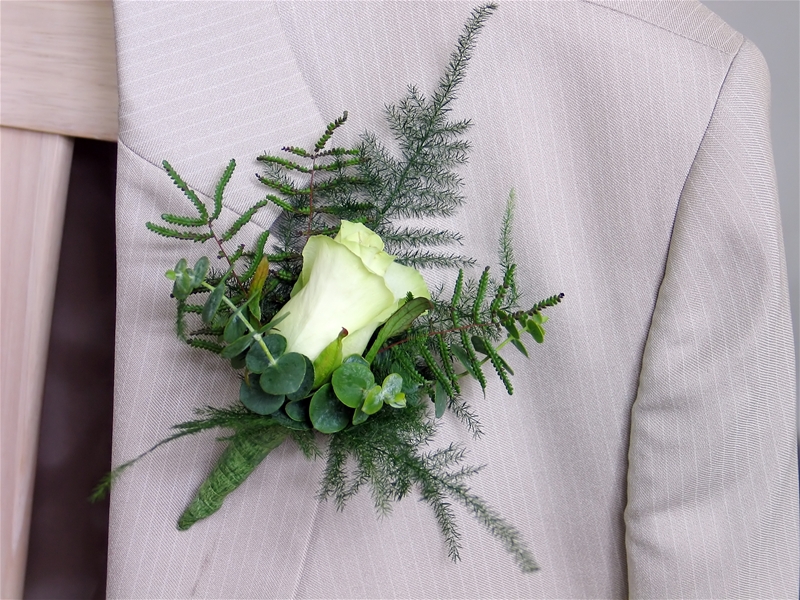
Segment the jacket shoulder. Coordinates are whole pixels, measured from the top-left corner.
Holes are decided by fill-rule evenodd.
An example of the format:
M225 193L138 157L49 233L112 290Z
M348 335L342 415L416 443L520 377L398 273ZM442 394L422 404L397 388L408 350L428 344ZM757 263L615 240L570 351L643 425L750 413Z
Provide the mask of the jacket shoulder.
M648 23L727 54L735 54L743 43L744 37L708 8L696 0L583 0Z

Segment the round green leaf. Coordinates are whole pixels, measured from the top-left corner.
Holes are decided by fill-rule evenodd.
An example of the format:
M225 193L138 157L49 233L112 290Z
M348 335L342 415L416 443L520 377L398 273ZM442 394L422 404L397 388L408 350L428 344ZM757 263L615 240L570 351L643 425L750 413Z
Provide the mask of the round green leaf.
M309 413L310 399L306 398L307 399L295 400L287 403L284 408L287 415L296 422L305 422L309 420Z
M365 396L366 392L372 388L375 383L373 374L369 368L357 362L349 362L341 366L333 373L332 380L332 385L336 395L344 404L352 408L356 408L360 406Z
M281 356L274 365L271 365L262 372L260 379L260 384L263 390L270 394L281 395L290 394L298 391L304 381L306 369L306 357L298 353L288 353Z
M275 395L266 393L259 387L258 375L250 375L250 385L248 386L246 381L241 382L239 394L239 398L243 405L251 411L261 415L267 415L273 413L281 407L285 399L284 395Z
M382 389L383 395L386 397L392 397L403 391L403 377L397 373L391 373L383 380Z
M278 424L288 429L304 431L310 430L311 426L307 421L299 422L290 418L284 413L283 409L280 409L270 414L270 417Z
M375 414L377 412L383 407L382 390L381 386L375 385L368 391L361 410L356 412L363 412L369 415Z
M398 373L390 373L383 381L380 397L383 402L395 408L402 408L406 407L405 394L403 391L403 379Z
M370 364L361 356L356 354L352 354L343 359L342 364L349 364L353 363L356 364L360 364L368 368L369 368Z
M210 262L206 256L202 256L196 262L192 270L192 282L193 288L199 287L205 279L209 268Z
M185 300L194 288L192 275L190 271L187 267L187 263L185 259L180 259L174 270L175 278L174 276L173 295L180 300Z
M333 391L331 384L325 384L315 393L311 400L309 408L309 415L314 428L323 433L330 434L343 430L351 421L353 414L353 410L345 406L338 400Z
M368 419L370 415L369 415L362 410L356 409L353 414L352 423L354 425L358 425L364 422Z
M201 317L204 323L209 324L211 323L219 308L222 301L226 286L223 279L211 293L204 304L202 315Z
M246 365L246 360L247 352L244 352L230 359L230 362L233 369L243 369Z
M247 366L250 371L257 373L262 373L273 364L260 344L256 342L257 343L253 343L247 356ZM286 339L282 335L273 334L273 335L262 336L262 340L272 356L273 359L279 359L285 351L287 343Z
M526 323L525 328L531 335L537 343L543 343L545 331L541 326L532 319Z
M308 397L314 387L315 379L315 372L313 364L308 357L303 356L306 364L306 369L303 381L298 389L294 393L287 394L287 398L291 401L299 400Z

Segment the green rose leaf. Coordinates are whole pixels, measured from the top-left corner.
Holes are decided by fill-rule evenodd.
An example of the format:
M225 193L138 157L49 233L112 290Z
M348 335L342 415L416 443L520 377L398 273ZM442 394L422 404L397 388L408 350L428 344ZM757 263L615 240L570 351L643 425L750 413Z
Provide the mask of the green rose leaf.
M260 379L260 384L262 389L269 394L282 395L291 394L299 390L305 377L306 367L306 360L303 355L296 353L288 353L281 356L274 365L271 365L262 372Z
M419 316L433 307L432 303L428 298L418 297L411 300L402 305L399 309L390 316L379 332L374 342L365 358L370 364L377 355L381 347L385 344L387 340L407 329L413 322Z
M246 363L249 370L255 373L262 373L273 364L259 343L252 344L248 353ZM286 347L286 339L276 333L262 337L262 340L267 348L273 359L277 360L284 354Z
M228 345L222 350L221 355L224 358L230 359L235 357L248 349L254 340L254 335L252 332L237 339Z
M315 376L315 372L314 367L309 358L304 356L306 365L306 369L303 381L297 391L287 394L287 398L292 401L300 400L308 397L314 388Z
M330 434L343 430L351 421L353 415L353 411L341 403L334 393L333 389L331 384L325 384L315 393L311 400L309 408L309 415L314 428L323 433Z
M347 329L342 329L338 337L329 344L319 355L313 362L315 378L313 384L313 388L318 388L329 380L334 370L340 366L342 362L342 341L348 334Z
M374 376L369 368L359 363L351 362L340 366L333 374L331 382L336 396L346 405L352 408L358 408L361 404L368 390L372 388L375 383Z
M282 405L285 399L284 395L274 395L266 393L259 387L259 375L249 375L250 385L245 381L241 382L239 394L239 398L243 405L251 411L261 415L268 415L279 409Z

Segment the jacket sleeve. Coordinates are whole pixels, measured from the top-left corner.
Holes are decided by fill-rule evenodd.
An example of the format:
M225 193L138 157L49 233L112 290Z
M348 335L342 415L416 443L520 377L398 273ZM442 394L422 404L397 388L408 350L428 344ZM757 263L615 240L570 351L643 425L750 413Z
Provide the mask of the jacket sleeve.
M746 41L733 61L681 195L665 270L646 343L637 396L632 410L625 524L630 597L640 598L798 598L798 480L794 359L785 263L769 131L769 75L763 58L753 43Z

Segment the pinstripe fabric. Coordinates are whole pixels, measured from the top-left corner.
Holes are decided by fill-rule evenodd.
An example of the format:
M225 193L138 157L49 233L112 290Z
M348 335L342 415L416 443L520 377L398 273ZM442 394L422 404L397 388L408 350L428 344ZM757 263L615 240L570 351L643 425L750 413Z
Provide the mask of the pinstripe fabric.
M486 25L455 113L474 118L472 159L463 173L468 204L448 225L465 233L465 251L482 263L493 262L505 194L514 186L520 202L516 225L519 270L527 299L563 290L567 300L554 313L546 346L536 348L530 363L512 356L517 393L509 399L498 386L469 390L487 433L477 442L446 418L442 439L467 442L473 462L489 464L473 486L525 532L543 569L534 576L519 576L501 549L463 514L464 563L450 565L427 506L406 500L386 519L376 520L367 496L356 500L342 513L313 499L322 464L307 463L289 444L272 454L217 515L180 534L173 523L219 452L209 437L175 443L127 473L112 496L109 597L542 598L797 596L797 488L790 327L766 116L769 90L765 67L754 47L697 2L507 2ZM464 3L156 3L119 1L115 3L121 104L118 207L119 270L115 460L126 458L154 443L198 404L227 404L236 392L229 374L176 343L169 328L172 309L161 273L173 263L177 246L146 233L141 223L182 205L181 197L156 165L167 157L195 188L208 194L225 163L234 156L241 167L232 181L228 219L262 193L251 177L257 152L312 142L326 122L348 109L351 119L341 133L352 141L365 127L386 135L380 107L399 98L409 82L432 89L471 5ZM267 210L246 233L252 237L276 217ZM425 275L431 284L451 283L434 271Z

